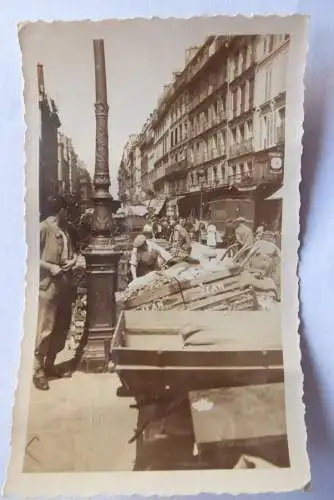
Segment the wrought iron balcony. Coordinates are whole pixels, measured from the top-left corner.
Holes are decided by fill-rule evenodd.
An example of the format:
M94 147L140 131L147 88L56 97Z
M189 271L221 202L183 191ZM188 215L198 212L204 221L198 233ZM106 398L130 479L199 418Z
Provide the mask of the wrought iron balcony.
M199 94L192 98L187 107L187 111L190 112L196 108L212 95L214 94L216 90L223 86L221 85L227 84L227 80L224 76L220 76L215 83L209 84L207 85L206 89Z
M185 171L187 166L186 161L187 160L181 160L174 163L167 165L165 171L165 176L169 176L177 172L179 172L183 170Z
M245 173L245 172L238 174L229 176L227 184L231 186L234 185L245 188L255 186L262 184L268 184L282 182L283 180L283 169L279 171L271 171L268 166L264 169L258 170L256 169L252 172Z

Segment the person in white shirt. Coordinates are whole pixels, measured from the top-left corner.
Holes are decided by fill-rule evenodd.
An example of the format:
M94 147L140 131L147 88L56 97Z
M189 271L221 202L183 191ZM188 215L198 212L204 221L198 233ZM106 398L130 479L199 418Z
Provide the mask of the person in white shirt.
M208 224L207 231L207 246L211 248L216 248L217 244L217 230L215 225L211 222Z

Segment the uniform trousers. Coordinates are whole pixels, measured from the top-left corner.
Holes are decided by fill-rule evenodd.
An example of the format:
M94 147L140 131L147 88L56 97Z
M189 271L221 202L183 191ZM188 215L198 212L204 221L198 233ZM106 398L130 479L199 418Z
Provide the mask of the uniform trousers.
M56 355L64 349L68 332L71 324L72 308L74 297L74 290L69 276L61 275L61 276L53 278L46 290L39 289L39 301L37 331L35 349L35 363L34 367L35 371L44 369L46 364L52 365L55 361Z

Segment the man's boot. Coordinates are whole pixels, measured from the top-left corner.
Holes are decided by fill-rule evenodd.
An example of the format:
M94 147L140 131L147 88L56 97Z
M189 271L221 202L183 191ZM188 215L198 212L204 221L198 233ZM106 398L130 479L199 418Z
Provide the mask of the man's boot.
M33 382L36 389L45 391L49 390L49 386L47 378L45 374L44 367L44 359L42 355L37 351L35 351L35 364L33 378Z
M65 368L67 369L61 369L57 368L54 364L56 359L56 355L54 354L49 354L46 359L45 366L45 371L46 377L53 379L58 378L70 378L72 375L72 370Z

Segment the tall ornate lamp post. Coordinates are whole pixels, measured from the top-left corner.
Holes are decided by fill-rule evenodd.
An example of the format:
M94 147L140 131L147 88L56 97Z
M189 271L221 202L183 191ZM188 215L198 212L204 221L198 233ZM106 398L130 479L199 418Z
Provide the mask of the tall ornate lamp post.
M85 252L87 271L87 343L84 350L81 364L86 371L100 371L106 369L108 364L110 345L116 321L116 310L115 293L117 289L117 277L118 263L122 253L117 249L113 237L113 228L112 213L116 211L117 204L109 193L110 182L108 144L108 113L106 72L105 65L104 40L93 40L94 50L96 97L95 107L96 125L96 143L93 202L94 206L91 241Z

